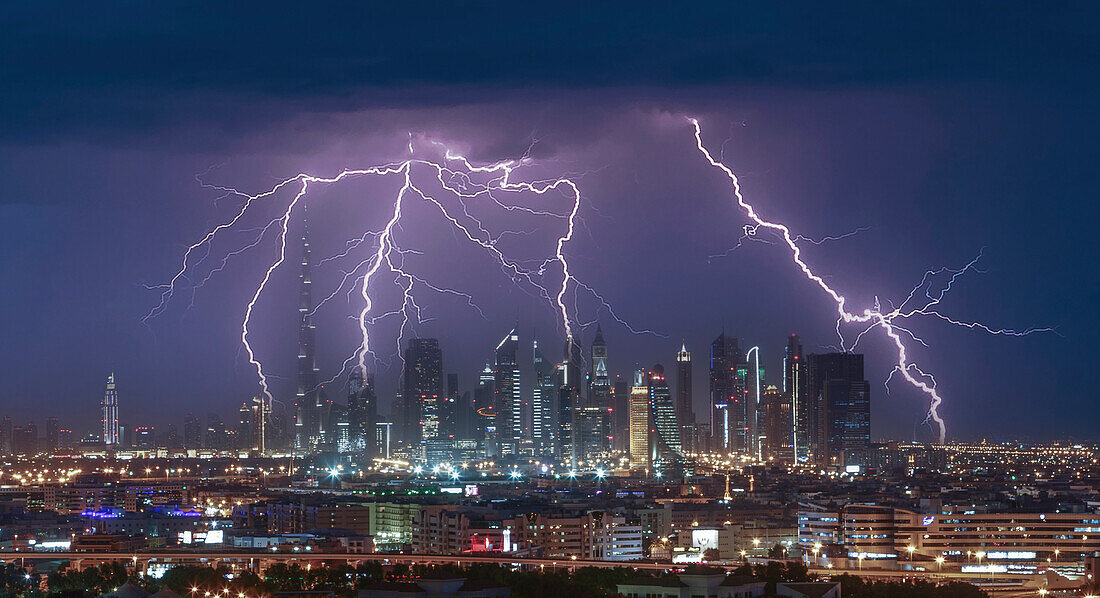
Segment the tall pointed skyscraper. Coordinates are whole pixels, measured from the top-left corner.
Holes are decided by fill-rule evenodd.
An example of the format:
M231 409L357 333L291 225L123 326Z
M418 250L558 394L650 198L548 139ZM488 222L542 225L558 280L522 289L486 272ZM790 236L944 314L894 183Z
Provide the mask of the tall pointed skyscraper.
M610 380L607 368L607 346L603 336L601 327L598 323L591 349L591 368L592 374L590 382L589 397L590 402L596 406L605 407L610 400Z
M604 340L601 327L597 325L595 337L591 346L591 376L589 380L588 397L588 407L600 410L602 414L598 433L603 436L606 444L607 437L611 436L609 412L610 414L613 408L611 381L609 375L607 365L607 346Z
M681 441L683 446L690 446L688 440L691 436L691 429L695 422L693 407L692 364L691 354L686 348L685 342L676 356L676 387L675 404L677 420L681 430Z
M105 445L118 445L121 440L120 435L118 413L118 396L115 383L115 377L113 372L108 376L104 398L101 404L102 412L102 440Z
M311 287L311 250L309 241L308 220L303 221L299 308L298 361L295 427L295 449L300 450L308 450L321 441L322 435L320 412L320 400L315 353L315 328L312 323L311 313L313 309Z

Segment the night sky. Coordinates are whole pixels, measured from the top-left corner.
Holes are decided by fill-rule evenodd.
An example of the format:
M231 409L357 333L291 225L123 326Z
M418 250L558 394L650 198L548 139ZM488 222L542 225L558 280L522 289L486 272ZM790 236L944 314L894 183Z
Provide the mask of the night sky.
M696 152L685 114L701 119L705 142L740 175L747 199L765 216L809 237L862 232L806 251L807 260L859 306L904 296L928 268L962 265L984 250L980 271L961 279L942 307L951 315L1006 327L1055 326L1058 333L999 338L922 319L912 327L932 348L915 347L916 362L937 376L950 438L1096 439L1100 406L1093 363L1098 327L1096 170L1100 89L1096 3L929 3L900 8L869 2L831 11L806 2L738 10L725 3L695 3L667 10L633 5L460 3L366 7L270 2L250 10L211 2L132 2L104 8L63 2L0 7L0 256L1 362L0 411L20 422L55 415L79 433L96 427L105 376L117 372L124 425L181 423L187 411L231 413L258 390L254 372L240 354L239 327L247 298L278 249L272 236L197 290L178 293L163 315L141 324L159 294L144 287L170 278L185 247L240 206L197 181L256 192L303 171L321 174L403 158L410 132L443 139L486 162L533 151L543 175L578 174L585 199L578 236L565 248L579 277L600 290L624 319L662 334L635 336L602 313L612 373L672 361L683 339L696 359L696 412L704 417L708 343L723 329L760 348L774 385L786 335L798 332L808 353L835 344L833 303L796 271L782 246L752 242L715 259L736 243L746 219L734 208L727 182ZM459 298L423 295L426 321L414 332L441 339L445 368L468 390L498 340L516 322L556 357L563 337L548 306L512 286L489 261L419 206L401 233L419 273L473 294L485 319ZM314 254L318 259L343 252L346 240L381 225L396 183L360 181L309 195ZM293 398L297 285L293 247L288 267L278 272L256 315L256 344L275 379L276 398ZM883 389L893 356L879 334L862 344L873 386L873 435L928 439L924 398L902 384ZM317 314L320 373L331 377L357 343L356 302L340 298ZM547 254L547 223L487 218L495 224L536 230L508 241L517 253ZM384 358L376 374L386 403L396 386L392 328L378 328ZM339 282L339 261L317 271L318 289ZM582 322L602 314L589 299L579 304Z

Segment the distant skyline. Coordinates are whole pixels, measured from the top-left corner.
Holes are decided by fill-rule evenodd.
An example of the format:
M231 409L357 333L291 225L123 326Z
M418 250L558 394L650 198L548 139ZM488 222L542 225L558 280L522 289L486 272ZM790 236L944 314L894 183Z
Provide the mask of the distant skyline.
M861 232L808 250L807 258L860 305L902 298L928 268L963 265L983 251L982 270L961 279L945 304L948 312L1006 327L1055 326L1059 333L1017 338L990 336L925 320L914 329L932 348L916 347L915 360L939 380L949 438L1095 439L1100 408L1089 361L1099 330L1093 178L1098 134L1096 56L1087 39L1098 9L1086 4L955 9L946 20L929 11L878 6L805 15L812 5L742 9L704 4L674 11L601 9L567 17L530 6L506 17L493 11L455 10L415 23L377 11L303 15L286 7L244 16L231 6L203 10L169 3L60 21L32 8L4 8L6 55L21 57L0 65L0 178L0 276L9 283L0 303L6 314L0 356L9 373L0 391L0 415L94 428L108 373L116 372L122 423L182 426L186 412L230 414L258 391L255 374L240 353L240 319L260 265L277 250L270 237L253 254L236 257L193 296L179 296L165 313L141 325L158 294L143 287L162 283L179 265L182 249L239 206L199 182L256 191L301 171L324 173L401 158L411 132L448 140L478 160L497 160L531 150L547 175L574 173L586 198L579 234L566 248L579 273L606 295L622 318L665 336L635 336L586 304L580 321L600 317L612 375L660 363L670 372L683 340L694 358L695 415L704 422L708 346L721 330L760 347L768 384L781 384L779 369L787 335L798 332L807 354L835 344L833 305L793 270L781 246L748 242L732 252L746 219L733 208L728 187L696 154L683 114L696 115L760 212L811 238ZM432 297L416 334L440 339L444 367L468 391L499 338L518 320L524 343L536 337L548 358L558 360L563 337L546 305L511 287L482 255L468 249L425 212L402 233L424 254L423 271L474 295L486 318L455 297ZM314 262L344 251L346 241L380 225L393 184L373 182L321 189L309 198ZM272 367L277 399L293 400L297 340L297 247L291 244L288 263L257 313L257 344ZM873 392L872 436L911 439L927 407L926 399L900 385L882 388L892 360L880 338L861 346ZM356 303L341 296L315 315L319 375L329 379L357 343ZM377 386L386 414L399 378L391 329L381 328ZM316 267L314 296L336 284L346 263ZM302 31L302 41L269 39L267 31ZM587 349L595 325L579 337ZM530 225L501 218L498 227Z

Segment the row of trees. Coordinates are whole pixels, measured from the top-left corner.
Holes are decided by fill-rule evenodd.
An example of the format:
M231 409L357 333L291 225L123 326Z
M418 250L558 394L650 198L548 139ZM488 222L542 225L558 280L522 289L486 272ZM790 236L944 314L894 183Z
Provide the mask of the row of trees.
M626 567L608 568L568 568L522 571L490 564L475 564L462 568L452 565L410 567L398 564L385 570L380 563L370 562L356 567L341 565L315 567L281 563L269 567L260 574L249 572L232 575L227 568L181 566L169 569L161 579L135 578L123 564L112 564L80 570L71 570L50 574L48 578L49 596L56 598L76 598L101 596L130 581L153 593L165 586L183 596L251 596L266 595L282 591L333 591L337 596L354 597L358 590L378 581L410 581L423 576L463 577L471 580L490 581L511 587L513 596L528 598L548 598L566 596L573 598L615 598L617 585L630 578L654 575ZM971 584L956 582L938 585L930 582L868 582L857 576L839 575L832 578L840 582L845 598L984 598L987 594ZM744 565L733 573L754 576L766 582L769 595L774 595L776 583L813 581L802 563L769 562L761 565ZM42 595L37 582L24 569L8 564L0 568L0 598L15 597L35 598Z
M260 575L250 572L233 574L225 568L180 566L168 570L160 579L132 577L123 565L105 565L80 571L72 570L51 574L48 580L50 595L56 598L77 598L103 595L129 581L152 593L166 587L183 596L255 596L284 591L333 591L337 596L354 597L358 590L378 581L410 581L423 576L445 576L490 581L509 586L514 595L535 598L548 598L568 595L572 598L614 598L616 586L627 578L639 576L639 572L629 568L579 568L575 570L563 569L525 572L490 564L477 564L462 568L451 565L441 566L416 566L396 565L386 570L377 561L354 567L347 565L305 566L281 563L269 567ZM26 587L5 596L33 596Z

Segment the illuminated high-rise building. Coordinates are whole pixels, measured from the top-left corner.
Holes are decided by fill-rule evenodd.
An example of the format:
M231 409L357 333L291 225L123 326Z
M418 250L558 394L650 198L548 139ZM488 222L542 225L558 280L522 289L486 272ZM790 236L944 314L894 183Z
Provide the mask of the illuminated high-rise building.
M747 419L744 378L738 370L744 366L744 358L736 338L728 336L723 331L711 345L710 376L710 391L712 450L723 453L746 450Z
M808 382L807 365L799 338L797 334L791 334L788 338L784 353L782 391L786 396L785 401L790 404L791 424L791 443L794 448L794 453L799 461L809 460L812 443L813 417L813 405L807 393Z
M676 370L675 403L677 421L681 432L681 444L686 446L692 432L691 428L695 421L693 409L692 364L691 354L686 348L685 342L676 356Z
M301 240L302 250L300 269L298 349L297 358L297 389L295 402L294 447L300 451L312 450L323 441L324 432L321 414L321 400L315 354L316 334L311 315L314 308L312 300L311 285L311 247L309 241L308 222L304 222Z
M607 346L603 336L601 327L598 323L591 349L591 377L589 385L589 401L592 406L607 408L611 400L611 382L607 367Z
M647 378L653 432L651 452L657 461L666 465L677 461L681 458L682 448L681 437L675 407L663 366L657 363L650 371Z
M404 357L404 365L401 390L402 400L400 419L400 440L407 450L411 459L422 458L424 441L429 438L435 438L438 433L438 404L443 391L442 356L438 340L434 338L410 338Z
M155 427L151 426L139 426L134 429L134 441L133 445L135 448L148 450L157 447Z
M559 386L558 390L559 424L558 429L559 459L575 465L579 460L581 447L579 442L577 417L581 403L581 393L583 388L580 340L574 337L567 339L564 349L565 358L558 368Z
M253 398L249 406L251 411L251 426L249 433L251 440L247 448L260 455L267 455L272 435L271 424L271 402L264 395L260 394Z
M602 333L602 328L597 324L595 336L590 349L590 362L591 372L587 379L587 400L580 407L574 405L576 425L575 435L580 446L579 451L583 459L592 460L611 449L612 436L611 427L613 412L613 404L611 380L607 368L607 346Z
M378 457L378 448L376 440L375 428L378 421L378 413L377 398L374 385L374 374L368 373L365 377L359 368L354 368L349 377L349 386L347 404L347 416L349 431L349 441L352 450L363 452L367 458Z
M763 443L762 438L766 435L765 418L765 406L763 402L765 371L764 367L760 365L760 352L759 347L754 346L747 351L745 355L744 373L742 377L744 381L747 431L746 439L747 445L745 450L758 459L763 457Z
M438 423L436 433L431 437L425 437L425 454L429 463L439 463L453 460L455 451L456 429L456 412L459 395L457 374L447 374L445 392L440 395L436 401Z
M809 394L814 399L813 419L817 425L813 440L813 452L816 462L830 466L844 465L847 451L865 451L870 446L870 385L864 378L864 355L851 353L829 353L808 355L807 364Z
M112 372L107 379L106 388L103 401L101 402L102 420L102 442L106 445L112 446L120 444L121 440L119 426L119 415L118 394L117 392L114 373Z
M514 327L500 341L494 351L494 387L497 416L496 422L500 445L500 454L504 456L516 454L523 436L522 429L523 394L519 356L520 346L519 337Z
M532 358L534 373L534 383L532 391L532 434L535 447L542 454L554 454L558 435L557 404L558 395L555 370L553 363L546 359L540 350L536 340L532 344Z
M488 457L494 457L499 456L499 443L496 424L495 383L495 375L491 364L487 363L478 374L478 385L475 387L472 406L476 414L474 422L475 429L474 433L479 443L481 452Z
M764 418L765 436L763 442L763 454L764 458L788 463L792 462L793 457L792 434L793 430L792 407L789 394L781 391L775 386L769 386L762 392L762 400L764 404Z
M631 467L651 468L652 464L651 444L652 422L649 392L645 370L635 370L633 377L633 384L630 389L629 402L629 461Z

